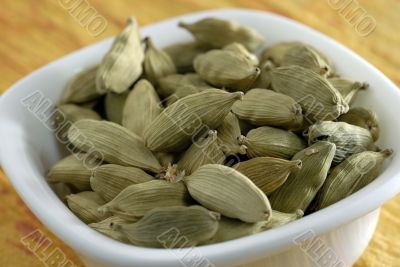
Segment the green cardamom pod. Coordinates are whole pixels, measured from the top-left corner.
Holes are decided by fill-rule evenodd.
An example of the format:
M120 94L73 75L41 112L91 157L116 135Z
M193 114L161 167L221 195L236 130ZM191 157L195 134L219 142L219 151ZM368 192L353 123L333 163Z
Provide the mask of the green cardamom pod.
M123 114L123 110L125 105L126 100L129 94L129 90L121 94L118 94L110 92L106 94L104 102L104 106L107 120L108 120L115 123L120 124L122 123Z
M310 204L324 183L331 165L335 152L336 148L335 144L323 141L320 141L305 149L297 153L293 158L293 160L301 160L304 166L299 170L290 174L285 183L270 195L271 204L274 209L281 212L292 213L296 212L299 209L304 212Z
M191 175L183 178L191 196L203 206L211 210L216 211L229 218L236 218L246 222L256 222L266 220L271 216L271 208L267 197L250 179L234 169L226 166L215 164L208 164L200 167Z
M229 112L227 116L224 119L221 125L217 128L218 136L218 142L223 152L229 155L234 154L243 154L243 155L247 153L247 146L239 144L239 138L241 135L241 131L240 127L239 120L233 112Z
M191 144L192 136L196 134L207 125L211 129L216 129L222 122L224 117L229 113L234 102L242 98L243 94L240 92L230 93L217 89L208 89L198 93L187 96L179 100L165 109L146 129L144 134L147 147L153 151L174 152L178 152L183 150Z
M259 61L256 55L254 54L253 54L246 49L246 47L241 44L237 42L233 42L233 43L227 45L222 48L222 50L231 51L235 53L243 56L247 58L252 61L254 65L258 65L259 63Z
M110 214L104 213L99 213L98 208L106 202L96 193L89 191L85 191L80 193L67 196L67 200L68 206L73 213L80 219L87 224L101 221L105 219L110 216Z
M346 78L340 77L332 77L334 78L329 78L328 80L333 87L341 94L346 103L350 104L349 105L353 103L359 91L359 90L363 90L368 88L369 87L368 83L355 81Z
M244 95L243 100L235 103L232 108L232 112L236 114L240 119L245 120L257 126L271 126L280 127L288 129L298 128L303 122L302 108L295 100L290 97L283 94L277 93L271 90L255 88L250 90Z
M125 224L132 223L132 221L128 221L120 218L116 216L111 216L111 217L96 223L92 223L88 225L90 227L98 232L107 236L115 240L125 243L129 243L129 241L127 237L122 233L113 229L112 229L111 225L118 224Z
M167 106L171 105L176 102L176 101L189 95L195 94L200 92L204 90L206 88L202 87L198 87L193 85L182 85L178 87L174 93L167 98L166 103L167 101Z
M301 209L299 209L292 213L285 213L273 210L272 209L272 214L270 220L263 225L263 230L266 230L276 228L287 224L303 217L304 213Z
M175 161L175 155L173 153L159 152L155 152L154 154L155 156L158 160L162 167L167 167L165 166L172 165Z
M210 45L216 48L221 48L234 42L240 43L245 46L248 50L253 51L257 49L263 42L263 37L259 33L252 29L248 27L243 26L237 23L232 21L215 18L206 18L191 24L181 22L177 25L187 30L192 33L195 38L198 42Z
M115 39L110 49L103 59L98 69L96 79L96 86L99 93L111 92L118 93L122 93L129 89L129 88L139 77L142 73L142 63L144 59L144 53L141 45L140 34L137 22L134 17L129 17L125 28Z
M271 89L271 70L275 67L274 65L271 61L267 61L261 65L260 66L260 74L257 79L252 86L254 88L258 88Z
M49 185L56 194L61 201L65 203L63 204L67 204L67 196L73 193L73 188L66 183L60 182L56 183L53 183Z
M373 111L369 109L361 107L355 107L357 108L352 108L345 114L341 115L338 119L338 121L344 122L364 128L370 131L373 141L377 141L379 137L380 133L380 129L377 114Z
M164 97L168 97L174 94L181 87L190 86L194 86L200 90L209 89L213 88L206 83L198 74L194 73L190 73L186 74L175 74L169 75L160 79L159 82L158 93Z

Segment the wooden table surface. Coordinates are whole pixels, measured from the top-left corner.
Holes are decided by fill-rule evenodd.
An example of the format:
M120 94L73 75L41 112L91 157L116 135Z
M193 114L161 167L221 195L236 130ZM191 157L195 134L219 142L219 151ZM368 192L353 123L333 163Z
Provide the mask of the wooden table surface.
M303 0L284 1L276 0L168 0L154 0L150 1L132 0L103 1L98 0L34 0L1 0L0 31L1 35L0 48L0 94L18 80L41 66L73 51L118 33L124 25L126 16L135 15L140 24L144 25L174 16L205 9L231 7L244 7L268 11L292 18L310 26L341 42L368 60L396 83L400 85L400 1L396 0L379 1L356 0L350 1L352 9L361 8L376 21L376 28L367 36L361 36L355 27L332 5L342 0L325 0L321 1ZM0 267L50 266L48 262L42 261L22 244L20 239L32 231L39 230L42 234L53 242L53 246L61 249L70 260L78 266L83 266L74 252L58 239L39 222L20 199L8 181L6 176L0 171ZM400 266L400 195L387 203L382 210L377 230L368 248L355 266ZM108 24L103 32L89 31L80 25L79 21L62 5L77 1L91 6L98 16L102 16Z

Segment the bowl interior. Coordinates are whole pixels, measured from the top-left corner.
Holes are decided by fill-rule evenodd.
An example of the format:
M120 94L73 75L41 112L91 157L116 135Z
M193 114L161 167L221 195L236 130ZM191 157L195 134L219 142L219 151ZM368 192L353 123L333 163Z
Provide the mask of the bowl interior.
M45 176L49 168L62 157L63 151L56 141L48 119L68 80L75 74L84 68L98 63L113 41L108 39L68 55L42 68L16 83L0 98L0 158L4 169L20 195L41 221L66 242L82 254L99 258L106 262L125 264L133 263L149 266L159 263L159 266L174 266L188 251L184 249L171 253L171 251L141 248L121 244L92 231L76 218L57 198L45 181ZM381 73L361 58L343 46L321 34L307 27L285 18L258 11L244 10L216 10L191 14L144 27L141 36L151 36L155 44L160 47L177 42L191 40L191 35L177 27L177 20L193 21L210 16L231 19L255 29L265 37L265 47L281 41L299 40L313 45L327 55L333 62L339 74L356 80L365 81L370 84L370 88L364 92L360 93L355 106L362 106L375 110L379 116L382 132L379 142L379 146L400 151L400 145L397 141L400 127L397 117L400 112L400 95L396 86ZM292 245L293 238L310 229L320 234L367 213L376 208L399 191L400 185L399 173L400 160L396 152L379 178L367 187L346 199L321 211L283 227L252 236L215 245L196 248L198 253L215 263L238 263L269 254Z

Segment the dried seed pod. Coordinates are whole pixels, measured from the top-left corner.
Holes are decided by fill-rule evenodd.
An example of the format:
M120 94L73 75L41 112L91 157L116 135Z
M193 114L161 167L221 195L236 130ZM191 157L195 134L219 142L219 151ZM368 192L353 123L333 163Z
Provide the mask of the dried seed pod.
M116 216L112 216L102 221L96 223L92 223L88 225L90 227L98 232L107 236L115 240L125 243L129 243L129 241L127 237L122 233L113 229L112 229L111 225L120 224L125 224L132 223L132 221L128 221L120 218Z
M52 167L47 175L48 182L53 183L61 182L65 183L74 187L79 191L90 190L90 177L92 173L93 168L97 167L101 163L95 159L91 161L86 158L85 154L77 154L75 155L71 155L64 158L58 162Z
M72 187L65 183L61 182L57 183L50 184L50 186L59 199L66 204L67 204L67 196L73 193Z
M139 136L143 138L143 134L145 129L162 111L162 106L159 97L156 92L151 83L143 79L138 82L133 89L129 94L126 100L122 114L122 126L123 126Z
M255 65L253 61L243 55L237 54L231 51L221 50L212 50L196 57L194 61L194 68L199 75L207 82L217 87L222 87L229 88L233 90L248 90L255 81L260 73L260 69Z
M334 78L329 78L328 80L333 87L340 93L345 101L349 106L353 103L355 98L360 90L363 90L368 88L369 87L368 83L355 81L346 78L340 77L332 77Z
M73 213L80 219L87 224L101 221L109 217L109 214L105 213L104 214L100 213L97 209L106 202L96 193L91 191L86 191L77 194L73 194L68 196L67 197L68 206Z
M223 164L225 160L225 156L220 147L217 141L217 131L210 130L207 137L201 138L193 143L183 154L178 163L178 170L184 170L186 175L190 175L197 169L201 166L208 164Z
M341 162L348 157L353 154L359 153L369 149L373 147L373 142L371 134L368 130L360 127L343 122L330 122L326 121L317 123L311 126L305 134L308 135L308 141L310 145L314 143L322 140L337 144L336 145L336 151L333 163L337 164Z
M129 90L121 94L111 93L113 92L111 92L106 95L104 103L107 120L120 124L122 123L123 111L125 104L127 98L129 94Z
M273 63L271 61L267 61L261 65L260 68L260 75L252 86L254 88L261 88L270 89L271 87L271 70L275 67Z
M242 98L243 94L240 92L230 93L217 89L208 89L196 94L190 95L183 98L168 107L149 125L144 134L147 147L153 151L174 152L178 152L183 150L189 146L193 135L198 133L205 125L210 129L215 129L222 123L223 119L229 112L232 106L235 101Z
M190 176L183 178L191 196L203 206L211 210L216 211L229 218L236 218L246 222L255 222L268 220L271 214L271 208L268 200L264 193L248 178L234 169L226 166L215 164L208 164L200 167Z
M90 185L93 191L97 193L106 201L110 201L114 198L124 189L129 186L133 184L137 184L147 182L153 180L154 178L139 168L122 166L113 164L108 164L97 167L94 171L90 179Z
M253 29L240 25L232 21L224 20L216 18L206 18L191 24L180 22L178 25L192 33L196 40L201 43L208 44L216 48L221 48L225 46L234 42L240 43L245 46L248 50L253 51L257 49L263 42L263 37Z
M385 159L390 156L394 151L388 149L380 152L365 151L351 156L335 167L327 178L317 197L317 209L321 209L331 205L341 200L365 186L378 177L381 171L382 165Z
M190 199L188 192L183 182L172 183L164 180L154 180L143 183L135 184L129 186L120 192L113 200L102 206L99 210L104 213L108 213L110 212L124 219L130 220L135 219L144 215L149 211L155 208L161 207L182 206L188 206Z
M273 69L271 72L272 88L276 91L287 95L291 97L301 105L307 119L311 121L332 120L347 112L349 107L341 95L326 79L312 71L299 66L286 66Z
M222 50L231 51L235 53L243 56L247 58L252 61L254 65L258 65L259 63L259 61L256 55L254 54L253 54L246 49L246 47L241 44L237 42L234 42L223 47Z
M157 85L160 78L176 73L176 69L174 63L170 57L167 53L154 47L153 43L150 37L146 37L144 41L146 45L144 61L143 60L144 75L152 84Z
M193 86L201 90L206 89L211 89L212 87L207 84L198 74L193 73L189 73L187 74L173 74L160 79L159 84L158 92L161 96L166 97L168 97L174 94L180 87L185 86Z
M218 228L218 223L220 216L218 213L212 212L200 206L193 206L189 207L174 207L156 208L150 211L141 219L137 222L132 224L124 224L114 223L113 228L117 231L119 231L128 238L131 243L135 245L156 248L178 248L195 246L212 238L215 234ZM175 237L185 237L176 239Z
M271 194L270 198L271 204L275 210L288 213L296 212L298 209L305 211L312 201L323 184L326 178L335 154L335 144L323 141L321 141L297 153L293 158L293 160L301 160L303 164L303 167L290 175L284 184Z
M251 180L252 180L255 185L261 189L264 193L268 195L284 184L288 177L291 173L302 168L302 164L301 160L296 160L290 161L282 159L269 157L259 157L238 163L232 167L243 174Z
M277 93L271 90L255 88L248 91L244 96L243 100L235 103L232 108L232 112L236 114L240 119L245 120L257 126L274 126L289 129L297 128L302 124L303 118L301 106L294 100L290 97L283 94Z
M263 157L274 157L278 158L291 159L293 155L302 150L307 146L304 141L294 133L280 129L276 128L265 126L250 130L246 137L241 136L239 142L247 146L247 154L250 158Z
M193 66L193 62L196 56L210 50L210 46L198 43L199 42L189 42L185 43L179 43L168 46L163 49L171 58L174 63L178 73L186 73L194 71Z
M370 131L373 141L377 141L379 137L380 133L380 129L377 114L373 111L372 110L361 107L356 107L358 108L351 108L348 113L341 115L338 119L338 121L344 122L364 128Z
M176 102L176 101L189 95L195 94L200 92L204 90L204 87L198 87L191 85L182 85L178 87L178 88L174 93L167 98L167 106L171 105Z
M72 79L68 82L67 86L64 91L59 104L64 104L71 103L80 104L92 101L100 97L102 95L97 92L95 80L96 80L96 74L98 70L98 65L87 68L80 72Z
M123 93L137 80L142 73L142 63L144 59L144 53L141 46L140 35L137 22L134 17L129 17L125 28L115 39L111 48L104 57L98 69L96 79L96 86L99 93L111 92L118 93Z
M86 152L94 148L98 152L103 156L106 162L126 166L133 166L157 173L161 168L160 164L150 150L146 148L141 138L123 127L115 123L105 121L85 120L80 120L74 124L74 126L69 129L68 138L74 146L81 150Z
M227 154L243 154L243 155L247 153L247 147L244 145L240 145L238 140L241 135L241 131L239 123L239 119L230 111L224 119L221 125L217 128L218 136L218 142L223 152Z
M304 213L301 209L300 209L292 213L285 213L273 210L272 211L271 219L263 225L263 230L266 230L276 228L287 224L303 217Z
M101 118L98 113L91 109L78 106L74 104L65 104L59 106L53 116L54 118L54 122L57 128L60 127L60 131L58 132L58 136L65 136L72 123L82 119L86 119L101 120Z

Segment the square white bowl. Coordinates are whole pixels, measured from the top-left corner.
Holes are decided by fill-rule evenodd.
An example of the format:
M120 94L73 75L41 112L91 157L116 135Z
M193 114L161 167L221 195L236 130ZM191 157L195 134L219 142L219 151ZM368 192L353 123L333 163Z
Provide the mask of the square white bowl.
M188 266L199 256L217 266L232 266L245 263L249 266L264 266L264 262L269 262L270 266L311 266L315 264L292 240L310 231L324 240L333 248L346 248L335 252L345 265L352 264L365 247L375 228L378 215L377 208L400 191L400 159L397 154L393 156L378 179L363 189L347 198L329 207L282 227L240 239L213 245L177 250L143 248L119 243L92 230L71 213L56 196L46 182L46 174L49 168L61 158L61 151L52 131L45 127L43 120L22 104L21 100L37 91L56 104L68 80L81 69L99 62L111 45L112 39L107 39L73 53L51 63L29 75L12 86L0 99L0 158L2 166L16 189L27 205L45 225L79 254L87 265L100 266L126 266L157 267ZM177 22L181 20L190 22L211 16L233 20L256 29L265 37L267 46L282 41L299 40L317 47L331 59L340 74L356 80L366 81L371 85L367 91L359 94L357 104L376 110L380 118L382 132L379 145L385 148L392 148L395 152L400 151L400 143L398 139L400 131L400 123L397 117L400 112L400 93L395 85L378 70L352 51L326 36L287 18L259 11L240 9L224 9L195 13L171 19L142 28L142 36L151 36L157 46L162 47L178 41L191 40L191 35L177 27ZM277 253L284 253L276 257Z

